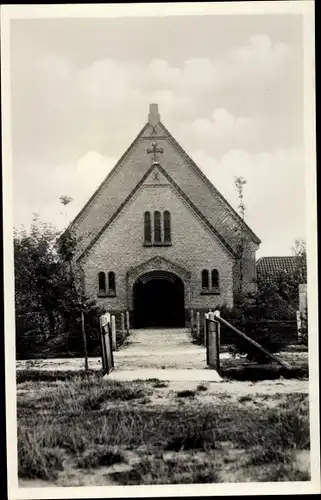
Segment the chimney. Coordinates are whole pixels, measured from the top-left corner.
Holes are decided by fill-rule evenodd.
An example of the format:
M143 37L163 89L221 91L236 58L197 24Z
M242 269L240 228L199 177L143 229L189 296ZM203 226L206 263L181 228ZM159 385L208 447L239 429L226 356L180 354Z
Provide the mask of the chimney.
M158 110L158 104L151 104L150 103L149 108L148 122L154 127L160 122L160 116Z

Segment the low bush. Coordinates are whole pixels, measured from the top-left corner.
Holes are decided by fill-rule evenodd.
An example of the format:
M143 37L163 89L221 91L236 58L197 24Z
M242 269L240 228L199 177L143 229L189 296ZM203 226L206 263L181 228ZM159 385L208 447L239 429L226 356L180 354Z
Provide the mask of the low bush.
M157 459L146 459L138 464L131 470L112 474L112 478L119 484L126 485L170 484L182 484L205 483L215 483L219 482L219 475L213 464L206 463L202 464L188 464L176 459L167 460Z
M195 395L195 391L191 390L182 390L177 392L176 396L180 398L190 397L194 397Z
M231 367L226 366L221 368L220 373L221 376L228 379L242 381L249 381L254 382L266 380L274 380L282 378L287 379L302 379L308 378L309 374L308 366L295 367L290 370L277 365L247 365L245 364L241 366Z
M124 462L124 458L123 454L118 451L115 451L103 445L99 446L99 445L92 448L87 449L77 460L77 467L85 469L96 468L104 466L111 466L115 464Z

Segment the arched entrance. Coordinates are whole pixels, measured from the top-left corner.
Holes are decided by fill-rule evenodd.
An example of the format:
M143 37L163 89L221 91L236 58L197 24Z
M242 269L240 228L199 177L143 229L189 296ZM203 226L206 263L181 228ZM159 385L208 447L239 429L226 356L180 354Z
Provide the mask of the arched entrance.
M173 273L165 271L151 271L139 277L135 283L133 289L134 317L135 328L160 327L183 327L185 323L184 292L184 285L181 279Z

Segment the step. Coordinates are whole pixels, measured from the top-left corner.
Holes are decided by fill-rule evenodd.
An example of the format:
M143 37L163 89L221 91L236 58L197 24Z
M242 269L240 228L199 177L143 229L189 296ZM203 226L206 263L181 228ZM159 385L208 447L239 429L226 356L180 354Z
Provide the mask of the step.
M109 375L105 375L103 378L107 380L129 381L140 380L156 379L164 381L185 381L208 382L206 381L215 382L221 382L222 380L216 370L204 369L167 369L163 370L159 369L141 369L137 371L125 370L114 370Z

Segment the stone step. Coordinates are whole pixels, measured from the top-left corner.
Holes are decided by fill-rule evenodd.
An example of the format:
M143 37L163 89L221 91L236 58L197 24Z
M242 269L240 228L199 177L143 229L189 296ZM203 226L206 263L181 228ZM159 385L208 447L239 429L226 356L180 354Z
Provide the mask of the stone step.
M178 382L189 381L204 382L208 381L213 382L221 382L222 380L217 371L208 369L168 369L164 370L154 369L142 369L138 371L124 370L119 371L116 369L109 374L104 376L104 379L108 380L112 379L113 380L126 381L141 380L156 379L164 381L180 381Z

